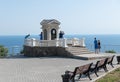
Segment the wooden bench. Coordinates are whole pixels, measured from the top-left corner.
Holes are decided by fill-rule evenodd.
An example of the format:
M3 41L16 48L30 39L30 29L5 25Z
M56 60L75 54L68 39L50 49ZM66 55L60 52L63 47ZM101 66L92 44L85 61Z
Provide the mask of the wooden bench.
M104 58L104 59L99 60L95 63L97 64L92 64L91 68L90 69L91 74L93 71L98 78L99 75L97 73L99 70L103 68L105 71L106 73L108 71L106 66L108 58Z
M90 64L83 65L75 68L73 72L69 71L66 71L65 74L69 74L70 75L69 80L72 80L70 81L75 82L75 76L79 74L79 78L77 79L80 79L82 75L84 75L88 76L90 80L92 80L89 73L90 71L91 65L94 63L88 63Z
M110 57L108 57L108 59L107 63L110 64L114 69L113 62L113 58L116 56L114 55Z
M93 71L98 78L98 74L97 74L99 66L97 65L101 62L99 61L97 61L96 64L93 64L90 69L90 70L92 73Z
M120 64L120 56L117 56L117 61L118 63L116 64Z
M99 60L99 61L97 69L99 72L100 69L104 69L105 73L106 72L108 71L106 66L107 64L108 58L106 58Z

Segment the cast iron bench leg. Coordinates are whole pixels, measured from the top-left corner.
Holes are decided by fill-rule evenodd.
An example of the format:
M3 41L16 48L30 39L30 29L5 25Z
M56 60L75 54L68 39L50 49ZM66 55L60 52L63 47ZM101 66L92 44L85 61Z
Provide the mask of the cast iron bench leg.
M81 77L81 74L80 73L78 79L82 78Z
M97 70L95 70L95 73L98 78Z
M88 76L90 80L92 80L89 73L87 73L87 77Z

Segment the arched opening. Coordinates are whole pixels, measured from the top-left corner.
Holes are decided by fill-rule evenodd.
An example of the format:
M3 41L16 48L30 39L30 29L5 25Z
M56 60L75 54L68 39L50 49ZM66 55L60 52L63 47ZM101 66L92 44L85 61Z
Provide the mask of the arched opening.
M45 28L44 33L44 40L47 40L47 30Z
M51 40L57 39L56 38L56 29L52 29L51 32Z

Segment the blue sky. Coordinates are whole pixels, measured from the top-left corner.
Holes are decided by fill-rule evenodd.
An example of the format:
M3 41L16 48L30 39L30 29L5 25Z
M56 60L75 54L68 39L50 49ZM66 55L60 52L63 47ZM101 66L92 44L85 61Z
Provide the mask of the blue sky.
M40 22L44 19L56 19L61 22L61 26L60 24L61 30L65 30L65 34L120 34L120 0L0 0L0 35L24 35L28 34L28 33L37 35L38 34L41 32L41 27Z

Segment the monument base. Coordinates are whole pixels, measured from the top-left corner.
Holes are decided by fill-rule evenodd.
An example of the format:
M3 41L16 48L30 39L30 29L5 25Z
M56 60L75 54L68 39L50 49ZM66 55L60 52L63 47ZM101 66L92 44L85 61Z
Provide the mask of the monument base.
M28 46L24 46L24 56L33 57L42 57L55 56L59 56L66 57L64 56L69 57L73 55L70 55L70 53L66 51L66 49L62 47L40 47L36 46L32 47Z

